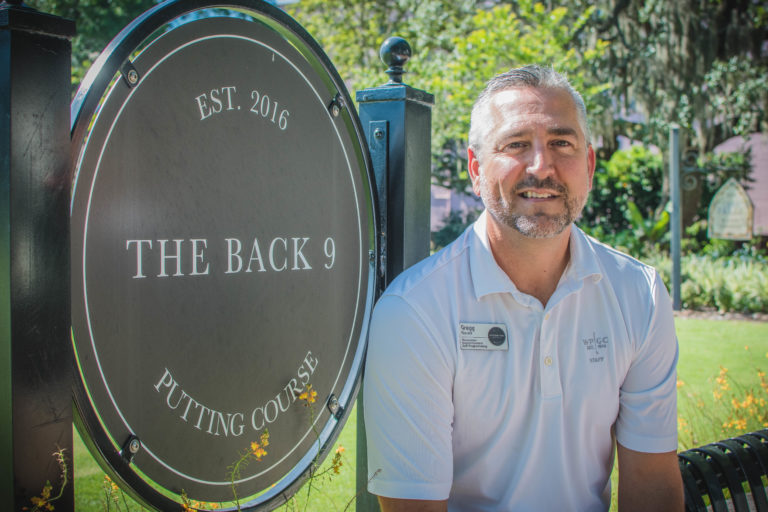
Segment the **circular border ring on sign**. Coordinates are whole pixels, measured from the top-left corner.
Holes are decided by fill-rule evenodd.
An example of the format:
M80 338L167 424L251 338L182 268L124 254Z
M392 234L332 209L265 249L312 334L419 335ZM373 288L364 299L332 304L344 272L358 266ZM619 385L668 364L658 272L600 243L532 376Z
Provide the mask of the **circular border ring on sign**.
M283 502L299 487L314 461L325 456L336 438L351 408L358 389L368 321L373 306L377 275L375 257L378 253L376 197L367 147L355 110L350 108L352 101L335 69L314 40L297 24L283 12L266 3L245 1L217 3L184 0L163 3L148 11L124 29L105 49L86 76L72 103L72 130L74 167L72 203L73 209L86 193L89 212L93 184L96 180L98 164L89 184L80 183L80 170L92 130L102 106L117 80L124 80L134 87L138 76L130 63L155 41L203 13L217 17L227 17L229 11L247 15L252 22L264 24L291 44L311 66L327 89L323 91L332 101L326 106L340 118L334 128L345 130L345 136L354 142L352 160L357 163L359 181L365 189L355 191L355 202L363 210L360 228L366 231L368 243L359 256L364 310L350 330L356 339L344 340L356 346L348 375L344 376L340 369L337 378L344 377L343 388L338 396L332 396L339 406L338 413L331 414L319 427L319 438L292 469L269 487L249 496L243 509L254 510L271 509ZM131 464L132 450L127 449L137 445L133 436L124 443L109 431L98 407L94 404L89 382L80 379L75 391L79 426L92 453L106 464L113 478L123 483L134 497L162 510L179 508L180 490L164 488ZM79 354L73 326L73 343L81 376L87 374L83 366L93 364L86 353ZM85 262L86 251L84 242L81 248L73 247L73 272L81 265L74 257L81 256ZM126 428L132 432L131 425L123 417L109 390L109 385L102 372L103 384ZM101 366L90 323L90 318L85 318L93 347L93 355L101 373ZM191 480L220 485L228 482L212 482L178 472L156 457L159 463ZM87 294L84 262L82 268L82 293ZM91 213L86 213L82 239L87 240L87 223ZM91 313L85 297L85 316ZM111 125L117 123L122 107ZM322 101L321 94L316 92L318 100ZM140 78L147 79L150 71ZM73 231L81 228L73 224ZM73 302L84 297L73 297ZM324 417L318 413L317 421ZM151 454L147 445L143 449Z

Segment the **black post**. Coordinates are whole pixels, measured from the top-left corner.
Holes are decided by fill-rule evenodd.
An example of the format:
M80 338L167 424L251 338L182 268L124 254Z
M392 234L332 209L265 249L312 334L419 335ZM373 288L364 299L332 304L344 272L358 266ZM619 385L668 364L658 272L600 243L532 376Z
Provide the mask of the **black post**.
M430 225L431 115L434 95L402 83L403 66L411 56L411 48L403 38L391 37L382 44L380 56L389 67L390 80L386 85L356 92L361 123L366 133L376 179L382 228L381 281L383 290L400 272L429 255ZM365 490L368 480L366 441L363 418L363 402L359 398L357 406L357 511L378 511L378 505L375 498Z
M47 480L52 484L51 498L57 496L62 483L61 470L53 454L60 449L64 450L69 480L61 497L53 503L57 512L74 511L74 496L72 478L72 360L69 333L70 320L69 283L69 172L70 39L74 34L74 22L35 11L17 1L0 3L0 200L0 469L0 510L16 511L33 507L31 498L40 497Z

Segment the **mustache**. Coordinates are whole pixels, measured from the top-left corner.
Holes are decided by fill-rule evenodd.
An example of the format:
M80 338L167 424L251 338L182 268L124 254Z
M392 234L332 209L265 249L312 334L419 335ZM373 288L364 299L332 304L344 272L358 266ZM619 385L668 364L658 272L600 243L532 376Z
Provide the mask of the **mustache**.
M551 177L549 176L541 180L535 177L529 175L515 186L513 191L516 193L529 188L547 189L555 191L561 194L567 194L567 188L562 184L556 181Z

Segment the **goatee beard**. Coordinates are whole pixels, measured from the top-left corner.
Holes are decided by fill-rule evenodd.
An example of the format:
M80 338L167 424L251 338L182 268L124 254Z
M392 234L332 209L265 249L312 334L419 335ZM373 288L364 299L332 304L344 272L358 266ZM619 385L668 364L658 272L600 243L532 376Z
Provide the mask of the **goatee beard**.
M529 176L514 187L513 194L517 195L521 190L530 188L550 190L558 193L559 199L563 201L564 209L561 213L549 214L541 212L530 215L525 215L513 211L513 207L500 197L495 197L492 192L492 188L482 173L479 177L480 183L480 194L484 204L491 215L500 223L509 227L530 238L552 238L562 233L579 215L584 205L586 198L572 197L566 186L549 177L541 180L533 176Z

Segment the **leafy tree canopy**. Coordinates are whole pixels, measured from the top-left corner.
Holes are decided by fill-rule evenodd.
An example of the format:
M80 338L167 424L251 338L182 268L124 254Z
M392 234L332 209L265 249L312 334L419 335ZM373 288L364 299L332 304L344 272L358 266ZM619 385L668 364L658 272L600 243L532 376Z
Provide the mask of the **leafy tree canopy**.
M690 145L702 153L712 150L717 144L734 135L768 130L768 8L762 0L596 0L581 0L582 6L597 6L590 28L595 34L610 43L594 72L613 84L610 98L613 105L612 116L602 118L609 136L603 143L615 149L615 135L624 135L665 148L670 122L679 123L690 135ZM639 111L646 118L642 125L621 120L627 111Z
M384 68L378 58L378 50L382 41L393 34L407 38L414 49L414 56L407 66L406 82L435 94L436 102L433 114L433 177L436 182L464 191L469 183L466 168L466 141L472 103L489 78L512 67L533 63L551 65L568 75L575 87L581 91L591 111L601 110L603 104L593 99L608 88L608 84L596 80L591 68L606 49L606 44L598 38L588 37L584 29L592 15L592 9L576 12L564 7L550 9L540 2L521 0L512 4L474 1L424 0L304 0L292 5L290 11L320 42L352 89L359 89L379 85L384 81Z
M732 135L768 130L768 9L762 0L576 0L569 2L545 0L300 0L286 8L322 45L352 90L381 85L387 80L377 52L382 41L393 34L407 38L414 49L405 82L436 94L433 122L433 180L460 190L466 189L465 148L471 102L489 77L508 68L530 63L549 64L566 73L586 99L593 133L603 148L601 156L607 160L618 147L618 135L666 149L669 122L681 124L690 144L703 154ZM73 83L78 83L97 54L129 22L156 2L152 0L27 0L32 7L76 20L78 33L73 42ZM642 123L628 116L633 113L643 115Z
M108 43L115 36L131 21L156 3L152 0L27 0L28 5L43 12L54 14L75 21L77 30L77 34L72 41L72 75L73 85L78 85L92 63Z

